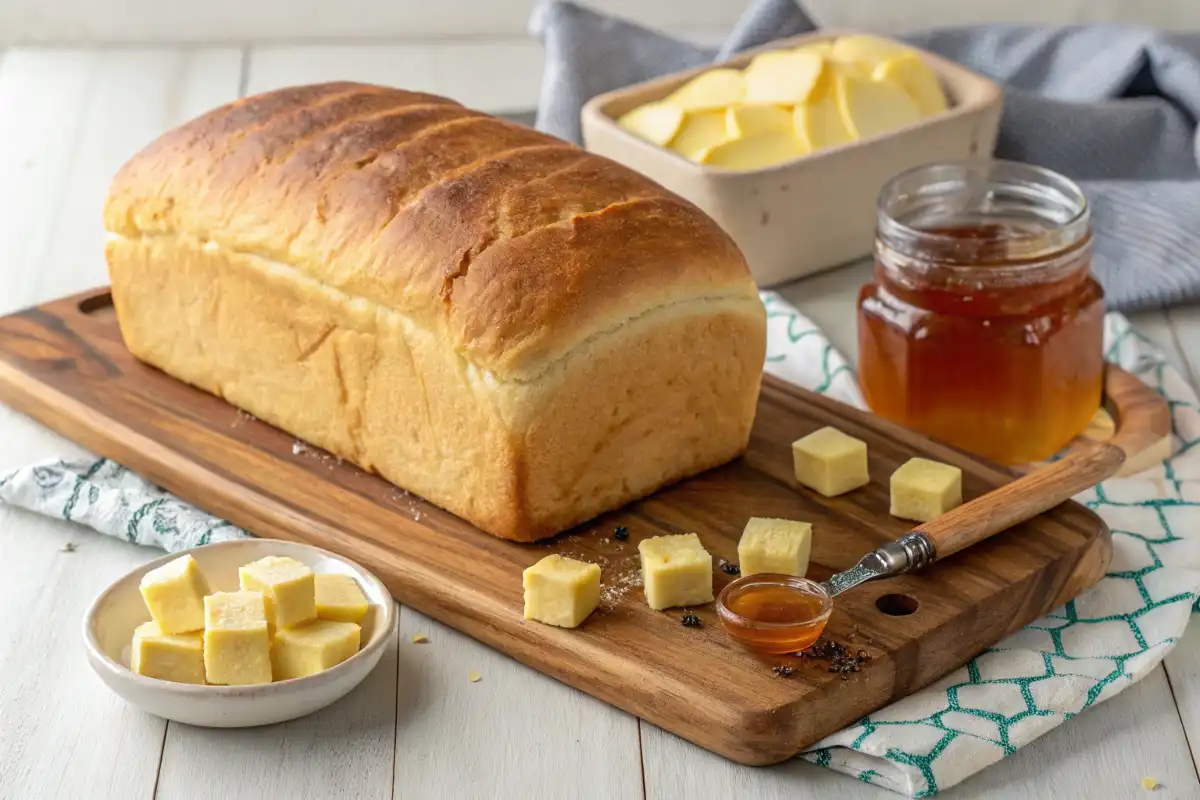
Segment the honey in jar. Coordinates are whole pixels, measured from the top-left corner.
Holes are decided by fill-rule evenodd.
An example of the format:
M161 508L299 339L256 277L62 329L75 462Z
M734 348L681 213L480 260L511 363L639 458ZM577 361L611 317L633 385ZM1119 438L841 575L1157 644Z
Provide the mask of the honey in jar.
M1002 161L974 161L928 165L902 174L885 186L879 199L873 282L863 287L859 297L859 369L865 399L873 411L883 417L1002 464L1019 464L1049 458L1085 428L1101 402L1103 375L1103 292L1090 271L1091 242L1088 205L1080 189L1068 179L1038 167Z

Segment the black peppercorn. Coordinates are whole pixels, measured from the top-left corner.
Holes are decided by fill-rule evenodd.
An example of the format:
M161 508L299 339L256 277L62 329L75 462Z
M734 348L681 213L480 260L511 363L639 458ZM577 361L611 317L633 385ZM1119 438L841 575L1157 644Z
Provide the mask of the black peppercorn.
M682 626L697 628L702 626L702 620L696 615L691 613L687 613L682 616L681 620Z
M740 575L740 566L731 562L726 562L721 565L721 569L728 575Z
M773 667L773 672L780 677L790 677L794 672L794 668L787 665L778 665Z
M623 525L619 525L614 527L613 538L621 542L627 540L629 535L627 527Z

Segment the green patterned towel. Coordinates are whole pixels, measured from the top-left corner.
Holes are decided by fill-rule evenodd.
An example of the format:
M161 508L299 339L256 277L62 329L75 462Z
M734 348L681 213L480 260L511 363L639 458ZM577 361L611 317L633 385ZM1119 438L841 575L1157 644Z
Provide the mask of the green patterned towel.
M1106 319L1106 357L1154 386L1171 404L1176 445L1172 460L1137 477L1113 479L1078 498L1103 516L1114 532L1114 556L1109 574L1094 589L1008 638L931 687L875 713L819 743L802 757L877 785L916 797L927 797L957 783L1150 673L1184 632L1200 582L1200 463L1200 410L1195 393L1162 356L1117 313ZM55 462L20 469L0 477L0 500L51 516L78 522L105 534L173 551L248 534L172 497L113 462L102 460ZM771 291L762 293L768 312L768 372L861 408L863 403L853 370L813 324Z

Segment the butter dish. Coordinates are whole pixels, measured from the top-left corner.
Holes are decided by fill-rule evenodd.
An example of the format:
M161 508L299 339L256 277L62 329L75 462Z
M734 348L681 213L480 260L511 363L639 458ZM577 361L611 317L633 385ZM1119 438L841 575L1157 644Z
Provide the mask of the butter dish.
M156 716L198 726L224 728L248 727L282 722L310 714L340 699L362 682L378 663L398 621L391 594L375 576L353 562L316 547L278 540L244 539L203 546L148 562L115 581L97 597L84 617L83 634L89 664L105 684L128 703ZM287 556L310 567L317 574L343 574L355 579L370 605L362 622L361 649L341 663L308 677L244 686L201 685L160 680L139 675L130 669L131 641L135 630L151 618L138 587L145 573L190 553L216 592L238 590L238 567L268 556Z
M624 130L616 120L635 108L662 100L700 74L727 67L742 69L758 54L829 42L859 32L828 30L790 38L744 53L724 63L710 64L593 97L580 112L585 148L638 171L698 206L731 235L745 256L759 286L775 285L851 261L870 253L875 227L875 202L881 188L893 175L931 161L991 155L997 138L1003 99L1002 88L992 80L930 53L913 49L933 71L949 103L949 109L894 130L830 147L774 165L748 170L735 170L695 162Z

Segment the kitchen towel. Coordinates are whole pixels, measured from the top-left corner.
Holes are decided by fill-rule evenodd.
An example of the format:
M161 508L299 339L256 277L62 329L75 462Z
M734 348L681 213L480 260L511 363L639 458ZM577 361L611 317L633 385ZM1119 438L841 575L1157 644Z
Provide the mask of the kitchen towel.
M1200 298L1200 164L1197 160L1197 120L1200 116L1200 34L1168 34L1140 27L1105 25L1053 28L991 25L926 32L903 37L909 42L962 63L1005 84L1006 99L996 156L1050 167L1080 182L1091 200L1096 238L1094 270L1106 290L1110 308L1129 311ZM742 50L817 28L794 0L756 0L719 50L706 49L568 3L546 2L535 11L529 27L545 46L546 62L536 123L540 129L580 143L579 113L584 102L595 95L656 76L722 59Z
M865 781L916 797L927 797L964 779L1145 676L1165 657L1185 628L1200 585L1200 446L1200 407L1190 386L1122 316L1113 312L1106 317L1106 357L1155 386L1171 403L1176 454L1168 463L1135 477L1110 480L1079 498L1104 518L1113 531L1114 555L1108 576L1085 594L1006 639L934 685L865 718L814 746L803 757ZM249 534L173 497L109 460L44 463L0 476L0 501L92 527L101 533L172 551ZM864 405L853 369L812 323L773 292L762 293L768 314L767 372L860 408ZM329 458L299 442L293 449L296 458Z

